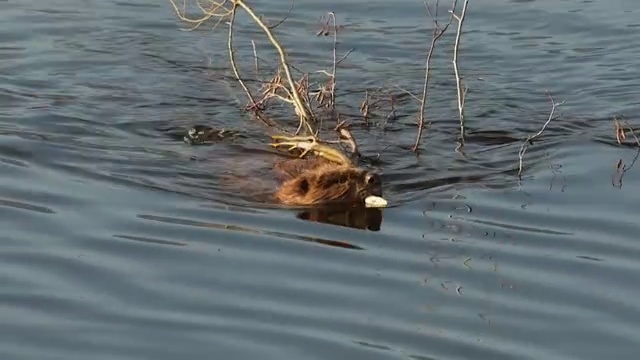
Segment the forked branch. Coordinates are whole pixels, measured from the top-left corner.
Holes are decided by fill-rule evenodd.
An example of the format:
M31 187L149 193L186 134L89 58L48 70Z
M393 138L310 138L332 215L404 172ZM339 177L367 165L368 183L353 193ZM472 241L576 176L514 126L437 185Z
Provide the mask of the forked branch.
M546 91L552 105L551 111L547 120L542 127L538 132L526 138L521 146L519 153L519 167L518 176L521 180L521 176L523 169L523 158L529 144L532 144L533 140L541 136L546 129L549 124L554 118L556 108L564 104L564 101L557 103L550 92Z

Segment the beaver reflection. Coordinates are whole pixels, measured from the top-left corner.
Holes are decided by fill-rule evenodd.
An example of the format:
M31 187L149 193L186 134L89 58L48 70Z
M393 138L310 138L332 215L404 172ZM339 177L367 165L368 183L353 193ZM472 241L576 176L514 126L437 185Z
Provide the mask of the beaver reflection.
M340 207L338 208L320 208L307 210L297 214L297 217L304 220L354 228L364 230L379 231L382 223L382 210L375 208L354 208Z

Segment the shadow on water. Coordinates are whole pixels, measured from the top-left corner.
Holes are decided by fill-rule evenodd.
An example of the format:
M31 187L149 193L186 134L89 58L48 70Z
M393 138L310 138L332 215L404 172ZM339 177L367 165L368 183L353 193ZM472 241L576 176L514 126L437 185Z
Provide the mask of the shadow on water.
M278 33L298 67L311 72L331 66L332 38L316 36L319 16L334 10L343 26L337 53L354 49L338 70L338 104L366 158L364 165L381 172L388 209L284 208L268 201L276 185L271 169L279 154L265 146L268 137L263 126L241 111L247 101L229 75L225 34L207 31L181 32L169 4L161 1L105 2L51 1L0 1L0 263L0 358L5 359L173 359L178 358L289 359L602 359L636 359L640 336L639 269L637 149L630 133L621 145L616 141L612 119L623 116L637 129L640 42L637 3L631 0L609 2L491 1L471 4L461 46L461 69L469 90L466 104L468 132L464 148L456 152L459 127L449 53L453 33L448 33L434 59L424 139L419 155L409 151L415 140L417 102L397 87L418 93L422 86L424 59L430 31L422 2L334 1L299 3ZM518 179L518 152L523 140L540 129L550 114L545 89L566 105L524 155L523 179ZM246 73L256 78L251 42L255 33L243 28L238 33L238 56ZM209 134L216 140L192 146L182 138L197 123L225 131ZM291 3L255 1L268 19L280 19ZM359 108L366 90L372 95L382 88L381 103L363 120ZM262 67L273 66L268 49L255 38Z

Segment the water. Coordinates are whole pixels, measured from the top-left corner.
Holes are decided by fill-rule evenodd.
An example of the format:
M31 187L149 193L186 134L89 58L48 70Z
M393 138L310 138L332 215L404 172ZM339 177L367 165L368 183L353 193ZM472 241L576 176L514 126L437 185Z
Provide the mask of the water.
M8 0L0 2L0 219L2 231L0 250L0 352L2 359L172 359L176 358L347 359L634 359L639 350L640 308L637 304L640 249L637 239L638 171L631 167L621 183L614 177L619 159L629 166L637 154L630 133L625 146L616 143L612 118L621 116L637 127L640 41L636 1L471 1L461 45L460 67L469 88L466 106L469 135L463 152L455 152L458 127L450 61L452 27L436 49L426 131L419 158L408 150L414 141L416 103L393 85L419 93L424 56L430 40L430 25L421 2L299 1L278 34L298 66L309 71L331 67L331 37L316 37L319 16L334 10L341 25L338 54L354 49L338 72L338 100L344 115L356 115L366 88L387 87L397 95L395 118L383 107L367 127L356 119L352 128L364 154L375 157L384 173L385 194L394 205L384 212L377 232L302 220L295 211L275 208L257 200L262 190L224 179L228 174L250 168L266 182L268 175L260 170L275 157L264 148L264 128L240 110L246 101L237 85L229 80L225 29L182 32L167 1L141 0L129 2ZM242 130L243 137L206 146L189 146L169 135L196 123ZM541 139L526 151L522 182L517 177L520 144L546 121L551 106L544 92L548 89L563 105ZM257 31L244 27L236 35L245 71L252 73L251 38L257 41L260 57L269 58L269 50ZM270 19L281 19L290 3L251 2Z

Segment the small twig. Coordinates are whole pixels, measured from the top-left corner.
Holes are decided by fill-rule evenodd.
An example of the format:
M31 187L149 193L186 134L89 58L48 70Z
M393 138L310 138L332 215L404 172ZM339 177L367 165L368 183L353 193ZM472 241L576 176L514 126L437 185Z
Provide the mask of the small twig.
M276 28L286 21L287 19L290 15L294 7L295 1L296 0L292 0L291 3L290 7L283 19L282 19L277 23L275 25L269 26L269 29L272 30Z
M325 107L331 110L331 114L335 117L337 122L339 122L338 116L335 115L336 82L337 65L344 60L354 49L350 49L341 59L337 60L337 37L338 29L336 17L334 12L328 12L323 18L327 17L327 18L321 30L315 35L318 36L322 35L326 36L331 33L330 23L332 26L333 37L332 60L332 65L331 72L324 70L316 71L319 73L323 73L329 78L328 83L320 88L317 92L316 100L320 105L321 107ZM328 99L328 104L324 101Z
M390 104L391 109L389 114L386 119L387 123L390 120L395 120L396 118L396 117L395 98L394 98L393 94L389 94L389 98Z
M354 50L354 48L351 48L336 62L336 66L338 65L347 58L349 54L351 54Z
M370 99L369 95L368 90L365 90L365 98L361 104L360 106L360 110L361 114L365 121L365 124L368 125L369 123L369 103L369 99Z
M554 118L556 108L564 104L564 101L556 103L551 93L547 90L547 94L551 102L552 106L549 116L547 120L539 131L533 135L531 135L525 139L519 151L519 167L518 176L521 180L521 176L523 168L523 158L529 144L532 144L533 140L541 136L549 124Z
M333 64L331 78L330 101L331 110L335 110L335 94L336 80L337 58L336 54L337 50L337 28L335 14L334 12L328 12L329 16L333 19L333 25L334 33L332 54L333 56Z
M633 135L637 145L640 147L640 141L636 135L634 130L633 129L626 120L623 120L622 123L616 118L614 118L614 122L616 141L617 139L618 144L622 144L625 139L626 141L626 132L629 131ZM622 125L626 125L626 131L625 129Z
M427 0L425 0L425 4L428 14L432 17L433 23L433 32L431 44L427 54L425 69L425 73L423 89L422 99L418 99L420 106L418 126L418 132L415 143L412 149L412 151L416 152L422 137L424 125L424 115L427 97L428 86L429 82L430 66L432 55L437 42L449 27L452 22L455 9L457 4L457 0L453 0L452 7L450 13L451 15L446 25L442 28L439 27L437 16L439 0L436 1L436 5L435 16L432 15ZM407 91L406 92L410 95L416 98L414 95Z
M464 110L463 112L466 90L463 91L458 67L458 55L460 39L462 30L462 26L464 21L468 4L468 0L464 0L461 16L455 14L454 10L451 11L452 16L458 21L458 25L456 35L452 62L453 62L454 71L456 79L457 95L458 107L460 122L460 139L462 145L464 142L465 128L464 119Z
M357 143L354 137L350 131L347 125L345 125L346 121L340 121L334 129L340 134L340 140L346 142L350 146L352 155L357 157L361 157Z

